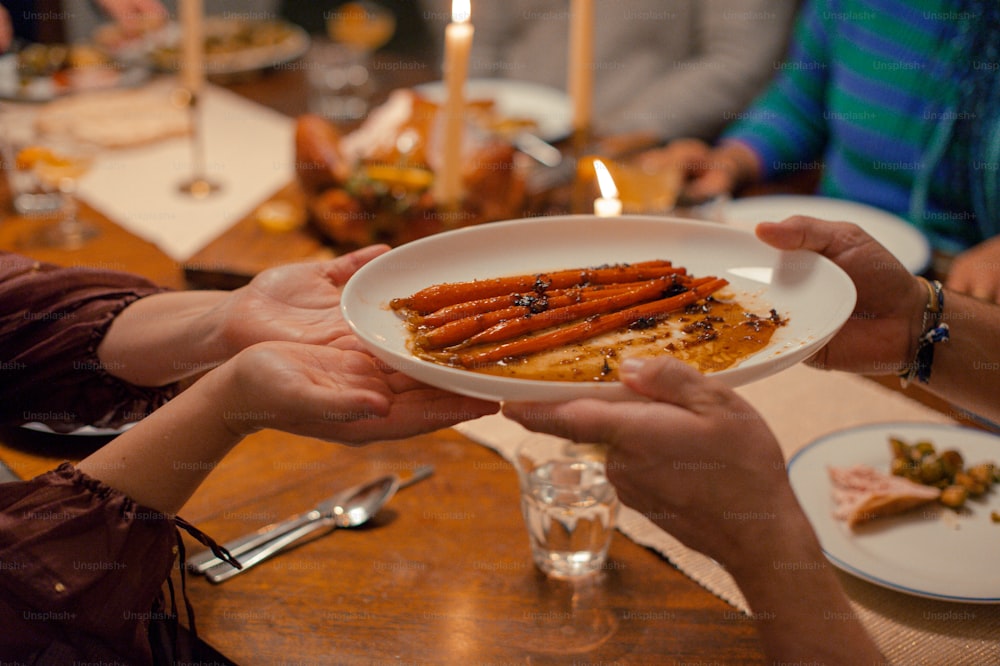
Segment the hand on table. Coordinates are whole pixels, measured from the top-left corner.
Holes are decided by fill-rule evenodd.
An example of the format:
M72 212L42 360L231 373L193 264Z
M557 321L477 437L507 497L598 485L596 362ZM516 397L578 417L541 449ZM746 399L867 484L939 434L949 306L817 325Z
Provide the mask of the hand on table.
M702 202L721 195L734 193L740 186L758 178L760 170L756 155L743 144L733 142L714 148L698 139L678 139L659 149L647 152L640 159L640 165L650 170L679 169L684 175L683 197L692 202Z
M949 271L946 286L952 289L989 303L1000 303L1000 237L995 237L982 242L960 254L955 258Z

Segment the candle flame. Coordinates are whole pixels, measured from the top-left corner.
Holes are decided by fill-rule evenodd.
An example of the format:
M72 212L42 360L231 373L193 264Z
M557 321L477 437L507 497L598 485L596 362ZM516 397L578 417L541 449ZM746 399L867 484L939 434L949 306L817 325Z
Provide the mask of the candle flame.
M458 23L465 23L469 21L471 16L471 0L452 0L452 21Z
M614 199L618 198L619 194L618 190L607 166L600 160L594 160L594 167L598 183L602 198L609 199Z

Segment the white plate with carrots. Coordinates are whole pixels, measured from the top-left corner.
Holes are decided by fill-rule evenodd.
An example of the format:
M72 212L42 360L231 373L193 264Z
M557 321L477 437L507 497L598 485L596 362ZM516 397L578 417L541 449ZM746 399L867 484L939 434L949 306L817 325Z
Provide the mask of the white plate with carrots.
M489 223L431 236L396 248L362 267L345 286L341 306L345 319L367 348L385 363L428 384L473 397L494 400L561 401L584 397L618 400L631 398L633 394L618 381L560 381L497 376L425 360L412 353L412 333L391 303L431 286L614 264L633 264L663 259L683 268L692 276L715 276L728 281L727 291L750 310L766 312L773 308L786 323L777 329L767 346L734 366L710 374L730 386L745 384L775 373L811 356L838 331L853 311L857 294L849 277L828 259L809 251L780 252L759 241L751 233L705 222L659 217L626 216L610 218L587 216L557 216Z

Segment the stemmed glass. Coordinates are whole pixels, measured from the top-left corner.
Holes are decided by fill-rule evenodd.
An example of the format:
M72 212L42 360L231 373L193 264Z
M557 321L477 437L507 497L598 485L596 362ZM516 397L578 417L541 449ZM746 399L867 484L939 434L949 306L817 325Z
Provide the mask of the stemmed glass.
M22 242L25 247L43 247L67 249L77 249L100 232L96 227L80 218L78 214L78 202L76 197L79 179L88 172L93 163L96 151L93 146L67 137L41 140L18 151L15 159L17 168L32 173L42 191L61 194L62 204L54 222L49 222Z
M394 14L388 9L368 0L347 3L331 14L327 21L327 34L332 41L346 45L364 55L365 62L374 51L387 43L395 32L396 22Z
M331 42L314 46L313 57L317 62L317 71L310 73L310 82L317 97L315 103L318 112L335 121L355 122L363 118L367 112L370 99L376 87L371 69L371 55L391 39L396 30L396 17L391 11L373 2L365 0L344 4L328 16L325 29Z

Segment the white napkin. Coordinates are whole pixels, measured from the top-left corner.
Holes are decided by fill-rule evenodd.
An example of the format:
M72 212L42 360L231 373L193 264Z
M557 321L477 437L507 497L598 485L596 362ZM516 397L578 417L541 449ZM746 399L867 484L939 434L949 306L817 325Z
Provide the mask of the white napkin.
M207 175L223 184L221 191L205 199L197 200L178 192L178 185L192 176L192 147L188 138L169 139L147 146L107 151L101 154L93 168L80 182L80 197L126 229L152 242L177 261L184 261L294 178L294 123L292 119L217 87L206 85L201 102L201 117ZM176 85L171 78L151 85Z

